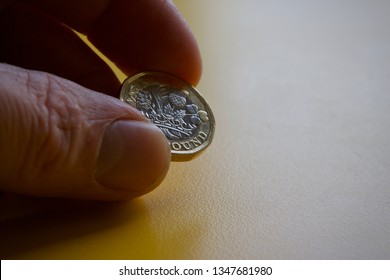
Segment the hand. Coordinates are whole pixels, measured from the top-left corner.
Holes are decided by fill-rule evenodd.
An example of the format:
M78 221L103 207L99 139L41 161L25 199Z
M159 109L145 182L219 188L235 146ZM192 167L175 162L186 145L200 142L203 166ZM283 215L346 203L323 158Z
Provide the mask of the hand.
M123 200L144 194L154 189L164 178L169 167L170 151L164 135L144 118L139 112L115 98L121 85L110 68L92 51L83 42L70 28L85 34L92 43L128 75L145 70L155 70L172 73L194 84L198 82L201 72L200 55L194 38L181 16L170 1L158 0L55 0L15 1L0 3L0 63L0 98L0 189L4 191L37 196L61 197L106 200Z

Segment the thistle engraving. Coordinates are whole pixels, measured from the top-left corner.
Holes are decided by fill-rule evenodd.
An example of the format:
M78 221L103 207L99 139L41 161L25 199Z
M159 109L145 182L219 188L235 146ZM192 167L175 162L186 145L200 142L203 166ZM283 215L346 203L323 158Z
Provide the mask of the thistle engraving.
M130 98L135 104L136 108L140 111L157 126L160 128L169 140L185 140L195 136L199 131L201 123L208 121L207 112L198 108L188 97L188 92L172 87L160 84L152 84L135 91L130 91Z

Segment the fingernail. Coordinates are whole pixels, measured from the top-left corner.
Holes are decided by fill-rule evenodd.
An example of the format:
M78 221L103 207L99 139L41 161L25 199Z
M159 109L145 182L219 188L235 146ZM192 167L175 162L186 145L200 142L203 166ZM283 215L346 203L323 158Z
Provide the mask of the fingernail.
M170 161L170 150L165 137L161 131L155 126L149 123L140 121L120 120L109 125L106 130L102 142L100 152L98 157L95 177L98 182L105 187L109 188L126 190L132 193L136 196L144 194L152 190L160 183L167 173Z

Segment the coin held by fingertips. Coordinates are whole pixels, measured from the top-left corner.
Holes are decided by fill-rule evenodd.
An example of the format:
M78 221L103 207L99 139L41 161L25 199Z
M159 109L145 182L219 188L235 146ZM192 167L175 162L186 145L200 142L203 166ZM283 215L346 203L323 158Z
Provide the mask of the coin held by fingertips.
M162 131L168 140L171 149L172 161L187 161L192 159L198 155L208 147L212 141L215 129L215 122L213 114L210 107L194 86L170 74L159 72L143 72L127 78L123 83L120 94L120 99L139 110L139 111Z

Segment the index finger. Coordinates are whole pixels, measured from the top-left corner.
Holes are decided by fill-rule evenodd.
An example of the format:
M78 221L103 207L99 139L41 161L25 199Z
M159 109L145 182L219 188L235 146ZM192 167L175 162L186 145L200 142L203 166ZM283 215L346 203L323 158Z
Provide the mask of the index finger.
M146 70L156 70L171 73L193 84L199 81L201 74L201 60L199 50L195 39L187 24L171 1L165 0L85 0L81 1L73 0L34 0L63 22L76 30L86 34L90 41L122 70L129 75Z

